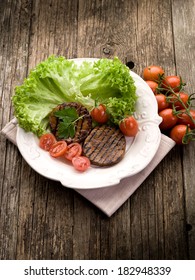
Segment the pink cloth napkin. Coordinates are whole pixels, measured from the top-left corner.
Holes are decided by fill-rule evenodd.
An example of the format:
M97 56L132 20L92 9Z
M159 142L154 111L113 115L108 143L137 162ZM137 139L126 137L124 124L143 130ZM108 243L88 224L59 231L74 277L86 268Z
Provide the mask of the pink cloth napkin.
M120 183L111 187L107 187L98 189L75 189L77 192L87 199L102 211L109 217L129 198L142 183L147 177L155 168L170 150L174 147L175 143L172 139L162 134L161 136L161 140L159 148L156 154L152 160L146 168L137 174L128 178L123 179ZM17 122L15 118L2 129L1 133L5 135L6 138L16 145L16 140Z

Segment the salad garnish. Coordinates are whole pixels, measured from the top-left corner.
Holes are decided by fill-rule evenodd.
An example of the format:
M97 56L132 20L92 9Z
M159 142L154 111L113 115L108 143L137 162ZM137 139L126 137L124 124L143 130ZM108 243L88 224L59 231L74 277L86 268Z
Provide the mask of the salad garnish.
M70 137L73 138L75 134L75 122L78 121L79 117L78 113L77 113L76 109L71 107L72 108L65 108L62 110L61 110L54 112L54 115L60 119L60 121L58 125L58 137L61 138L66 138ZM81 117L83 117L82 115Z
M129 68L125 65L116 57L113 59L100 59L94 62L84 62L79 65L73 60L69 60L62 56L51 56L36 66L30 73L28 77L24 80L23 84L15 88L15 93L12 98L14 108L14 112L20 126L26 131L30 131L39 137L48 131L49 115L53 108L64 102L77 102L83 105L90 111L94 108L96 103L105 105L111 121L117 125L124 117L132 115L135 110L135 106L137 98L136 89L133 78L131 77ZM72 133L72 127L69 132Z

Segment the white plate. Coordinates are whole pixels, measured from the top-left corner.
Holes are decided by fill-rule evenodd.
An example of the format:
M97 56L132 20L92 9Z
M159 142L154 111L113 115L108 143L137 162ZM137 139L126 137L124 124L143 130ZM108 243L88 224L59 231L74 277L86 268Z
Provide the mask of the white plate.
M137 102L135 116L139 124L139 131L135 138L126 138L127 145L125 157L117 164L111 167L91 167L83 173L81 173L73 168L71 164L64 163L63 161L50 157L49 153L39 148L38 139L34 134L25 132L22 128L18 127L17 132L17 145L23 157L30 166L38 173L52 180L60 181L63 186L78 189L92 189L110 186L118 184L122 178L131 176L139 172L145 168L153 158L159 146L161 137L159 126L161 119L157 112L157 103L153 93L147 84L138 75L131 71L131 75L134 79L137 90L136 92L139 98ZM84 60L93 61L96 59L75 59L75 62L80 63Z

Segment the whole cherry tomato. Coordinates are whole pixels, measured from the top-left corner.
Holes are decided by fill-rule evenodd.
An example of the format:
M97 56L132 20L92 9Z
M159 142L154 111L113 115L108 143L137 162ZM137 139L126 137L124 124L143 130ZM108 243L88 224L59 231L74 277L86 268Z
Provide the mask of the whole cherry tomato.
M147 80L146 82L149 86L153 92L153 93L157 93L158 83L157 83L153 81Z
M56 144L56 139L54 135L51 133L48 133L44 134L40 137L39 142L39 146L43 149L47 151L49 151L51 147L55 142Z
M181 82L181 77L177 76L165 76L162 82L162 87L166 89L167 91L172 90L175 92L178 92L180 89L182 81Z
M120 122L119 127L120 129L125 136L133 137L137 134L138 130L138 124L136 120L133 116L130 116L125 118Z
M158 106L158 110L159 112L163 110L164 109L168 108L170 105L167 101L166 98L167 97L163 94L157 94L155 95L157 102Z
M189 114L191 115L191 119L190 117L186 112L185 108L184 110L183 108L178 115L178 123L181 124L189 125L191 127L189 128L195 129L195 110L193 109L189 110Z
M174 103L174 105L176 109L176 110L180 110L185 108L185 106L188 107L188 105L189 95L187 93L183 92L179 92L177 93L171 94L168 98L173 105Z
M92 109L91 114L91 115L94 121L95 120L97 122L103 124L101 123L106 123L108 120L108 115L106 111L106 106L103 104L101 104L96 107Z
M171 139L175 141L177 145L178 143L179 145L183 144L183 138L188 130L189 131L190 131L190 127L189 129L187 125L179 124L175 126L171 129L170 134Z
M143 73L143 78L146 82L146 80L154 81L158 83L158 80L159 82L161 76L164 75L164 71L162 67L155 65L151 65L149 66L144 68Z
M167 108L159 112L159 116L163 117L162 118L162 121L159 126L161 130L165 131L166 130L170 129L171 128L177 123L178 119L178 117L177 116L173 114L173 109L169 108Z

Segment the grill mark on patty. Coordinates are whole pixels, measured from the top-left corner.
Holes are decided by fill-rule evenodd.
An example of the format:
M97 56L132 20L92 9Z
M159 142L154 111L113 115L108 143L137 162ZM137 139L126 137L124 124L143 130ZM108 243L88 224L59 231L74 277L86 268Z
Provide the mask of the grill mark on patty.
M120 138L111 139L114 137L112 137L104 146L104 148L108 148L105 151L104 155L102 155L101 159L103 163L111 164L114 161L116 164L119 161L124 154L124 150L121 149L121 147L120 143L122 140L123 136L121 134ZM109 149L109 145L111 145L113 150L116 152L114 153L110 153Z
M103 156L102 153L98 153L97 155L96 151L97 147L94 149L93 153L89 154L89 156L93 159L91 160L95 159L99 161L104 156L106 152L109 152L106 150L105 149L109 149L110 145L112 145L111 139L113 138L112 130L110 128L106 129L106 126L103 131L99 130L96 130L96 132L99 131L99 133L102 135L97 139L98 148L101 152L102 148L104 148L104 154ZM92 137L95 137L96 139L97 133ZM105 133L108 131L108 134ZM115 137L115 134L114 135Z
M105 129L107 128L103 126L100 128L102 129L96 128L93 130L92 131L88 137L86 143L85 141L84 146L85 154L93 161L98 157L97 150L98 148L98 151L101 151L106 143L106 141L104 140L107 134L107 137L111 135L106 133L109 132L109 128ZM100 156L100 153L99 154Z
M83 151L86 156L90 159L91 163L96 165L103 166L110 166L120 161L123 157L125 153L126 143L124 135L121 132L118 128L109 127L105 125L102 125L104 126L94 128L86 139L83 146Z
M121 136L118 140L117 135L116 133L111 135L111 138L105 139L107 140L103 146L104 148L104 154L99 153L96 158L96 160L101 161L103 162L101 163L107 163L111 164L114 159L114 162L119 158L120 158L121 154L118 153L120 148L120 144L118 147L119 149L116 150L116 146L118 145L121 140ZM110 145L112 148L113 151L114 149L114 153L111 153L110 150ZM98 156L101 155L100 157ZM122 152L123 154L123 151ZM113 157L114 155L114 158Z

